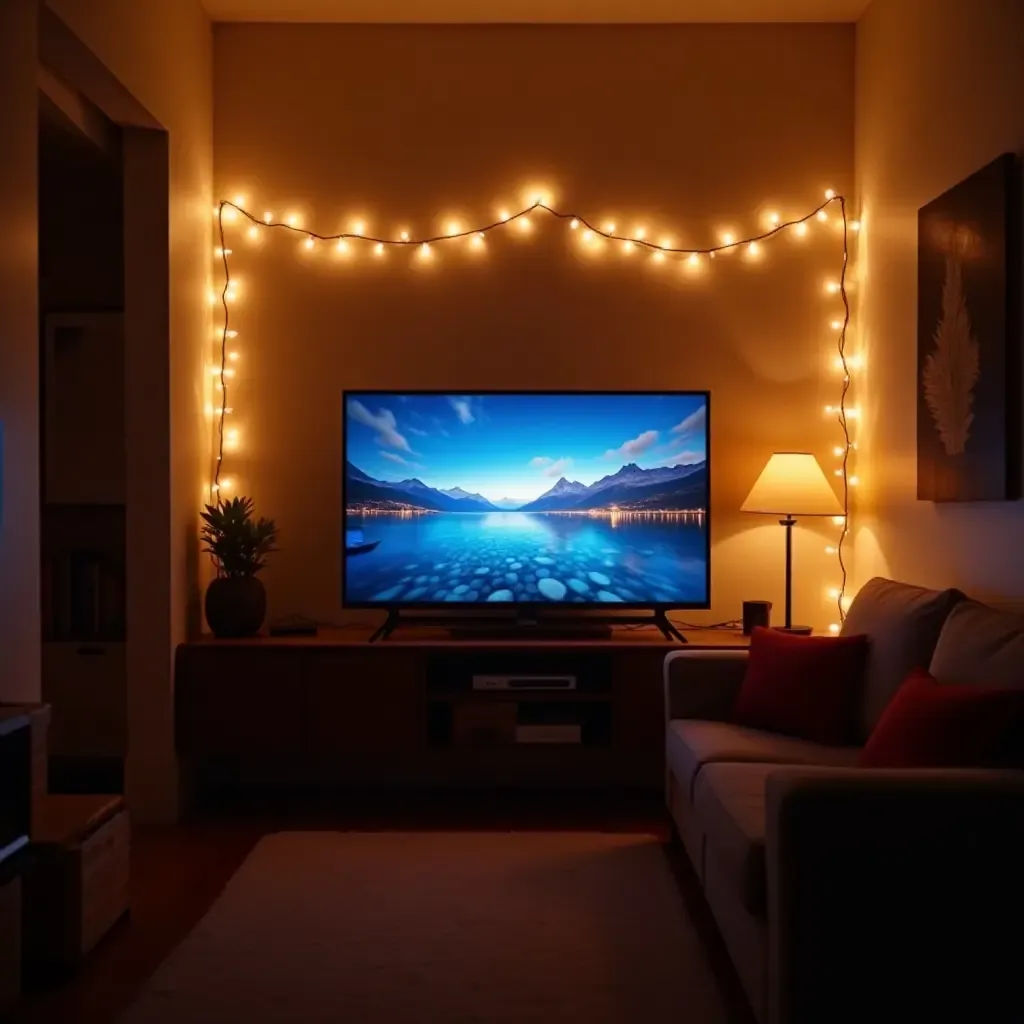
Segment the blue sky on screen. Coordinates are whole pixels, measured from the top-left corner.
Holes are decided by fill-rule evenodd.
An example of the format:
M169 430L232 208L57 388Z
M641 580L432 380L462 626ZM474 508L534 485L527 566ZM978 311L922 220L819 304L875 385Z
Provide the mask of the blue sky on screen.
M645 469L701 462L707 455L706 399L703 395L511 394L466 395L364 394L348 394L345 429L346 459L375 479L396 481L414 477L439 490L459 487L493 501L504 499L532 500L547 491L561 477L588 485L632 462Z

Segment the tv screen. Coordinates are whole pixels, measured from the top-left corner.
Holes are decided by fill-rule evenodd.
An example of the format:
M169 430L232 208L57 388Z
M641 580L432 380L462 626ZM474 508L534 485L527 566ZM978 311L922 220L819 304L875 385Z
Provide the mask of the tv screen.
M707 392L621 393L474 393L349 391L343 395L343 603L350 607L415 608L419 607L549 605L568 607L705 608L709 606L709 396Z

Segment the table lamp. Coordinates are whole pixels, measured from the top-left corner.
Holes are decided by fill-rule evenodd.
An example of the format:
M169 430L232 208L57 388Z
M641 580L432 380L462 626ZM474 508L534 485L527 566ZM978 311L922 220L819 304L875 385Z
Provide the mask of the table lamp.
M785 626L780 628L786 632L809 634L812 628L792 625L792 529L796 522L795 516L833 516L843 514L843 509L818 462L813 454L800 452L777 452L771 456L741 507L742 512L782 515L779 523L786 529Z

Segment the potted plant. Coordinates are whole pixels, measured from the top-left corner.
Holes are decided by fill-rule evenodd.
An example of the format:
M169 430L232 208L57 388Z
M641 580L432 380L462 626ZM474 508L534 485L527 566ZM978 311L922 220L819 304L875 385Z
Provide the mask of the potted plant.
M266 592L257 575L265 566L267 554L275 550L277 530L274 521L261 517L255 520L253 498L237 497L214 505L207 505L201 515L204 522L201 533L204 551L212 555L217 568L217 578L211 581L205 596L205 616L210 627L216 637L240 637L251 636L259 631L266 614Z

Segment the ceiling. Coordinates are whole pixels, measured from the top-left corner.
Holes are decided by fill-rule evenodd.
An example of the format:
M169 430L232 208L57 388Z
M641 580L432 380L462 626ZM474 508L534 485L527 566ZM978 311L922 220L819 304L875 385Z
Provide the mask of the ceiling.
M871 0L202 0L211 18L220 21L280 22L395 23L545 23L550 24L772 22L853 22L863 13Z

